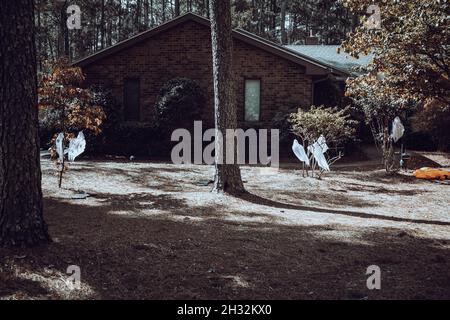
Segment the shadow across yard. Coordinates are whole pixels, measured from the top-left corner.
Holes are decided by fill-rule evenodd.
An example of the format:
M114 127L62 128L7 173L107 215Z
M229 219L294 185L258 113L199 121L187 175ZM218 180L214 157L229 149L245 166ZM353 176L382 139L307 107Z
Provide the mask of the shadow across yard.
M50 266L56 271L64 274L68 265L78 265L81 269L81 281L92 289L93 294L83 295L73 291L72 298L127 299L367 299L381 298L400 299L450 299L450 252L447 241L420 238L397 229L375 228L362 230L359 234L341 241L332 236L349 230L338 226L290 226L274 223L234 222L223 219L218 208L202 208L205 218L191 219L189 213L199 209L171 196L136 195L127 199L109 195L99 195L100 204L92 205L49 198L45 199L46 217L54 243L34 249L0 249L0 258L3 262L2 277L8 278L8 289L0 292L4 296L10 295L14 286L23 291L28 298L60 298L57 288L38 289L45 284L24 284L15 276L14 269L26 270L46 276L44 270ZM371 291L366 288L366 268L371 265L379 265L382 271L382 289ZM286 205L249 195L245 200L278 207L286 207ZM348 213L324 208L324 212ZM299 210L312 210L316 208L294 207ZM152 209L151 213L142 213L143 209ZM187 213L183 219L181 212Z
M328 213L353 217L365 218L401 222L435 225L450 226L450 222L418 219L412 219L390 216L353 211L343 210L337 210L329 208L323 208L283 203L281 202L272 200L247 192L238 196L243 200L256 204L268 206L277 208L282 209L289 209L303 211L309 211L323 213Z
M16 295L18 298L23 297L34 297L45 296L49 294L49 291L39 282L28 279L23 279L16 277L15 273L5 272L3 269L0 273L0 298L6 296Z

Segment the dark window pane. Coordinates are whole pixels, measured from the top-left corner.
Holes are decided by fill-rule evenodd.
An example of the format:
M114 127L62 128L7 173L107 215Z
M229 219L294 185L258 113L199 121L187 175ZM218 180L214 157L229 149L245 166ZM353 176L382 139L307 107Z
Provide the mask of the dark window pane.
M124 79L124 116L125 120L138 121L140 120L140 83L139 79Z

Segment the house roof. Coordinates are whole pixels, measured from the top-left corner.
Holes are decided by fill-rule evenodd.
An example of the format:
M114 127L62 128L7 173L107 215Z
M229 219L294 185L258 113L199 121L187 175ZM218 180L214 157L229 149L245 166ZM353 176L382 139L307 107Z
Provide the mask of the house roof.
M347 54L342 51L338 54L338 48L341 46L335 45L289 45L285 47L291 50L309 57L313 57L318 60L325 64L330 66L341 70L349 74L358 74L358 70L355 70L356 67L365 66L371 62L373 58L372 54L359 56L359 59L354 58Z
M306 73L313 75L324 75L333 73L342 76L350 75L345 69L341 69L325 62L288 47L284 47L243 30L236 29L232 31L233 37L260 49L271 53L303 66L306 67ZM193 13L187 13L147 31L138 34L128 39L88 56L73 63L73 65L84 67L113 54L124 50L161 33L188 21L193 21L201 24L210 27L210 20Z

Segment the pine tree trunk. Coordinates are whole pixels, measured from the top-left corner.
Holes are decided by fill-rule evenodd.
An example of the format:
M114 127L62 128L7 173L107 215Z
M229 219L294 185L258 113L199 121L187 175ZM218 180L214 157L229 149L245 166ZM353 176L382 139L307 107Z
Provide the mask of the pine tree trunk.
M286 45L288 41L287 37L286 26L286 14L287 4L287 0L282 0L281 7L280 29L281 31L281 43L284 45Z
M100 47L102 50L105 46L105 7L105 0L102 0L101 5L101 9L100 28L100 35L101 33L100 42L101 42Z
M41 71L42 69L42 35L41 12L40 13L41 8L41 4L37 2L36 7L36 12L37 28L36 36L37 40L36 42L37 44L37 52L38 70Z
M37 87L36 53L35 46L35 32L33 16L33 0L15 0L13 1L2 1L0 5L0 73L1 77L0 90L0 245L13 246L29 246L44 243L50 240L43 217L43 203L42 198L38 132Z
M162 0L162 22L165 22L166 20L166 0Z
M175 15L176 17L180 16L181 12L180 11L180 0L175 0Z
M210 9L212 38L214 93L215 115L215 124L216 130L222 132L224 142L226 141L226 129L235 129L237 125L236 105L234 99L234 92L232 66L232 51L233 49L231 19L231 7L230 0L211 0ZM237 164L219 164L216 160L216 165L214 190L218 192L227 192L232 194L236 194L244 192L244 188L239 167ZM216 152L221 149L218 144L218 139L216 139ZM226 143L222 143L224 154L226 154ZM236 146L234 146L234 152L236 156Z
M206 12L206 16L209 20L210 18L210 2L209 0L205 0Z
M58 58L60 58L64 57L70 59L70 46L69 31L67 27L67 21L68 15L66 11L67 9L67 1L63 2L60 7L59 35L58 42Z

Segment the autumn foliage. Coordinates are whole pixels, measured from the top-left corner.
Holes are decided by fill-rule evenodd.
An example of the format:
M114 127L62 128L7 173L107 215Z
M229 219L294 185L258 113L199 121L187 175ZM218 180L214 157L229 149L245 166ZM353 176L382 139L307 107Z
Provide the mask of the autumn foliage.
M51 66L49 74L44 74L40 80L39 89L39 115L41 124L51 129L54 133L50 150L52 159L57 162L60 177L59 182L60 188L63 172L69 169L64 159L60 162L54 143L58 134L62 132L64 134L63 149L66 149L71 139L74 139L78 131L87 130L91 131L94 135L98 135L101 131L102 124L106 118L103 108L94 104L94 93L90 90L82 87L85 77L80 68L70 66L66 60L59 60Z
M409 114L421 109L422 116L415 117L417 129L431 134L434 139L449 133L448 122L444 121L450 114L450 38L450 7L448 1L426 0L411 0L407 1L385 0L377 1L382 25L375 27L369 23L367 9L373 4L373 0L343 0L344 5L355 14L364 15L360 24L342 45L343 50L355 57L370 53L374 55L373 61L364 71L363 75L347 81L347 95L362 109L371 128L377 145L381 147L387 168L392 166L389 159L394 152L389 136L389 126L394 117ZM432 117L437 113L440 117Z
M380 90L395 90L395 94L406 100L414 99L423 103L433 98L443 108L447 108L450 104L450 46L450 22L449 18L450 8L448 1L426 0L410 0L406 1L388 0L376 1L380 9L381 29L371 28L365 17L361 23L343 44L342 49L356 57L371 52L375 54L374 60L369 69L368 78L381 74L385 76ZM343 0L344 4L354 13L366 13L367 8L373 4L373 0Z
M93 91L82 87L85 77L80 68L69 66L65 60L60 60L53 65L50 73L43 75L40 81L39 92L39 109L41 121L50 127L54 128L56 132L71 132L83 130L89 130L96 134L101 133L101 126L106 117L102 107L98 106L92 104L93 98Z

